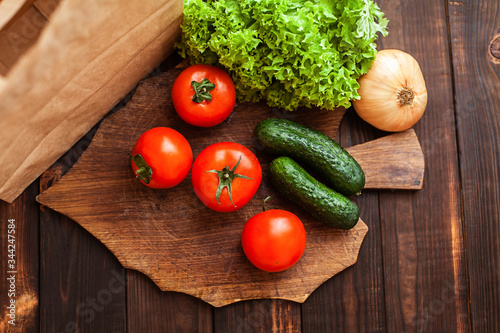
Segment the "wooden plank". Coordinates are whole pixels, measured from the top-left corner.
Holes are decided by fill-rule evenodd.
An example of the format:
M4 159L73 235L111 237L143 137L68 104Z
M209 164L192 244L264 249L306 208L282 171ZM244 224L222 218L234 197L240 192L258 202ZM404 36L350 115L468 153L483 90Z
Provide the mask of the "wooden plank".
M38 206L35 200L38 189L38 182L34 182L11 205L0 200L0 232L1 236L0 261L0 303L2 307L0 311L0 332L35 332L39 330L39 290L38 285L39 251L39 219ZM8 220L13 220L12 225Z
M429 98L426 112L414 128L421 143L426 165L423 189L415 192L380 192L380 218L384 276L387 332L464 332L469 330L467 302L467 286L460 200L460 185L453 101L453 91L448 38L446 3L442 1L427 0L423 1L406 1L384 0L379 3L390 20L390 34L381 41L381 48L397 48L412 54L420 64L426 81Z
M213 327L212 316L212 308L209 304L191 296L181 293L161 291L148 277L134 270L128 270L127 279L127 328L129 332L212 332Z
M294 302L282 300L271 300L256 300L239 302L220 308L214 310L214 331L216 332L261 333L274 332L283 332L296 333L301 332L301 321L300 304Z
M490 45L490 50L491 56L494 57L490 59L496 63L498 63L500 60L500 32L499 35L494 37Z
M304 333L329 332L386 332L385 325L384 286L382 252L382 241L380 231L378 191L363 190L363 194L355 199L360 209L360 215L369 227L369 231L360 250L357 263L350 268L339 274L326 282L315 291L302 306L302 325ZM344 146L363 143L381 136L381 132L363 122L355 114L353 109L349 109L342 122L337 140Z
M40 215L40 299L41 316L40 325L41 331L54 332L111 332L124 332L126 328L125 309L126 281L125 270L111 253L98 241L76 223L46 207L42 207ZM81 140L65 155L42 175L40 179L41 192L58 180L71 166L86 147L96 129Z
M500 215L500 115L499 111L500 99L500 28L499 24L500 6L499 1L486 1L449 1L450 25L455 93L455 102L462 186L464 226L465 233L470 294L471 327L473 332L500 332L500 231L499 227Z

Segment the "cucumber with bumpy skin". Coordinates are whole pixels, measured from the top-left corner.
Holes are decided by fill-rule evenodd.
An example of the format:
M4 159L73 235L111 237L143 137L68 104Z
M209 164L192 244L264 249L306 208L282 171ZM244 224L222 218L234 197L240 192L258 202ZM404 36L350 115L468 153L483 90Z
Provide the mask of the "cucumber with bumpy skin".
M257 143L263 147L266 152L282 155L290 157L302 163L316 172L324 178L325 183L338 192L347 196L359 194L364 187L365 183L365 176L363 170L353 157L335 141L323 133L319 131L290 120L282 119L269 118L258 123L254 131Z
M271 180L276 189L287 198L292 201L311 214L313 217L331 227L347 230L355 226L359 219L359 209L351 200L318 181L314 178L291 158L283 156L273 160L270 165L270 170Z

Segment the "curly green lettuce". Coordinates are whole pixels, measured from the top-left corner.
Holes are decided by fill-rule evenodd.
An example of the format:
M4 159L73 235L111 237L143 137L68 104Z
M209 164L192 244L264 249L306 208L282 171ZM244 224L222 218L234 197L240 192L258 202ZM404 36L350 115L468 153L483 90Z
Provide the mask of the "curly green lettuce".
M181 26L182 34L177 46L181 55L190 58L191 63L201 63L222 66L229 72L234 81L239 102L266 100L270 106L293 110L300 106L332 109L340 106L349 107L352 100L359 99L357 79L367 72L375 58L378 33L386 35L387 20L377 4L370 0L260 0L184 0L184 18Z

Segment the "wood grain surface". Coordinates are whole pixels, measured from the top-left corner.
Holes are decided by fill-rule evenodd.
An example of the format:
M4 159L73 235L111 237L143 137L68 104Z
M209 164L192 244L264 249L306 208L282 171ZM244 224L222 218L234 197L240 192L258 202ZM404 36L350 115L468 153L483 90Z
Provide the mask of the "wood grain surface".
M345 148L356 160L364 170L366 179L365 189L412 189L417 190L422 188L423 183L425 162L419 141L413 129L390 135L368 142L351 147Z
M500 331L500 150L500 62L498 56L500 29L500 2L466 1L464 2L450 2L450 37L454 42L451 49L452 53L455 94L455 107L457 128L463 208L464 230L466 241L471 327L474 332L489 332ZM495 57L490 57L490 50Z
M83 228L74 226L72 239L57 230L63 219L72 224L76 223L49 209L42 212L34 200L38 190L30 187L15 204L0 204L2 237L6 229L5 217L15 217L23 231L22 241L32 254L20 257L23 267L29 267L29 285L45 291L33 313L18 314L23 319L13 332L41 332L40 322L62 332L118 332L312 332L500 332L500 296L498 275L500 264L498 225L500 212L498 170L500 133L498 125L498 59L494 42L500 34L498 22L498 0L468 1L378 0L389 21L389 36L382 39L379 48L399 48L411 53L421 64L429 93L429 102L423 118L414 128L423 149L426 163L422 191L365 190L357 199L363 219L370 229L363 242L356 264L322 284L301 304L283 300L248 300L217 308L187 294L161 291L147 276L134 270L126 270L125 299L118 297L102 312L96 311L94 321L86 322L87 316L78 314L78 305L98 294L89 287L109 284L109 272L101 265L90 266L93 274L84 274L79 262L86 266L113 254ZM350 108L343 119L336 138L345 148L387 136L362 121ZM41 251L48 246L57 251L79 254L79 260L72 260L66 264L44 265L42 274L57 280L57 285L40 280L36 269L38 243ZM64 160L58 162L57 177L69 170L91 140L87 137L71 149ZM36 218L48 213L43 222L56 224L54 230L39 233ZM82 276L67 282L68 270L78 270ZM50 320L43 319L45 309L54 305ZM4 303L4 284L0 283L0 302ZM77 319L75 330L64 325ZM125 311L116 305L115 301L124 304ZM60 261L71 260L59 254ZM2 247L2 266L6 255ZM19 289L30 290L26 284ZM64 315L54 316L59 310Z
M108 250L104 255L100 255L104 250L104 246L88 235L83 228L66 217L55 212L46 207L42 207L40 214L40 234L41 238L40 253L40 331L45 332L73 332L83 325L90 331L96 332L125 331L126 325L125 316L126 274L125 270ZM64 165L57 162L40 177L41 192L60 179ZM82 278L93 282L77 287L78 280ZM94 279L95 272L99 272L100 278ZM66 161L71 156L65 156ZM60 274L54 274L55 270Z
M261 104L244 104L237 106L228 121L222 125L206 129L195 128L183 122L176 114L171 103L170 91L173 81L182 69L175 69L142 82L127 106L104 121L88 149L75 166L56 184L41 194L38 201L72 218L105 244L125 267L134 269L147 275L163 290L179 291L198 297L215 306L220 306L245 299L266 298L281 298L302 302L322 283L333 275L355 263L358 251L367 229L361 220L355 228L346 232L328 228L308 216L275 193L266 176L253 202L233 214L215 213L202 205L193 193L189 178L175 188L161 191L150 189L134 181L127 155L140 135L150 127L169 126L182 132L191 144L195 157L205 147L215 142L235 141L253 149L261 161L265 175L272 156L266 155L254 144L253 129L257 122L279 112ZM255 269L245 258L240 245L241 231L245 222L261 210L262 199L270 195L275 197L275 205L295 212L304 223L308 234L308 243L305 254L299 264L280 274L271 274ZM344 111L303 110L292 114L276 114L280 116L289 117L320 129L334 136Z
M426 191L406 192L381 192L378 198L384 271L386 330L392 332L466 332L469 328L467 302L467 287L463 230L460 202L460 183L454 109L452 71L450 61L447 20L448 10L447 3L442 1L403 1L396 5L394 1L384 0L379 3L391 19L389 36L381 40L380 48L399 48L413 55L419 63L426 81L429 98L426 110L422 118L414 127L424 152L426 167L423 187Z
M0 253L1 258L0 267L1 271L0 288L0 303L2 307L0 311L0 332L8 332L20 326L26 331L37 331L39 327L39 286L38 282L39 276L39 210L30 209L36 205L34 198L38 192L38 181L28 187L26 191L10 205L4 202L0 202L0 223L2 238ZM8 233L9 220L12 220L15 226L12 233ZM14 313L9 309L14 300ZM17 326L10 324L11 319Z

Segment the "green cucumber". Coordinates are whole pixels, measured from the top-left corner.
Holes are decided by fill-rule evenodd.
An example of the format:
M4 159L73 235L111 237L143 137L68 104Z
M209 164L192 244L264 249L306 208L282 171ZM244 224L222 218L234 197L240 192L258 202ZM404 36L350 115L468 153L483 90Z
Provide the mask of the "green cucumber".
M355 159L335 141L323 133L319 131L290 120L271 118L259 122L254 131L257 143L264 148L264 151L275 154L288 156L302 163L319 174L324 179L325 183L334 189L338 192L347 196L359 194L364 187L365 183L365 176L363 170Z
M288 157L282 156L273 160L270 165L270 172L271 180L276 189L287 198L292 201L311 214L316 219L331 227L347 230L355 226L359 219L359 210L355 203L315 179L292 159Z

